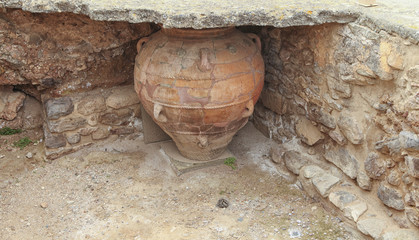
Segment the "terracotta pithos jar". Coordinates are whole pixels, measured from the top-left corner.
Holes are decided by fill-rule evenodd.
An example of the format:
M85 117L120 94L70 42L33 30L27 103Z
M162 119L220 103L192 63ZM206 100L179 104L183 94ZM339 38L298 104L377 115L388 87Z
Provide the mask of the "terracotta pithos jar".
M135 63L135 89L139 96L144 108L153 119L175 142L181 154L190 159L206 161L216 158L223 153L235 133L246 124L263 87L264 77L264 63L260 52L261 48L260 40L257 35L250 33L243 33L232 27L226 28L197 30L191 29L163 29L149 37L140 39L137 45L138 54Z

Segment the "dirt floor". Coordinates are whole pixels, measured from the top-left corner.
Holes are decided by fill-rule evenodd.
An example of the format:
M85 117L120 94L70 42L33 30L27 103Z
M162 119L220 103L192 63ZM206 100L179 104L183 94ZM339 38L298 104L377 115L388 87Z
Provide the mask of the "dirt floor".
M356 239L339 218L324 210L320 204L312 201L294 184L289 184L282 178L269 158L269 149L273 142L262 135L249 123L234 139L229 148L237 158L237 170L223 164L186 173L178 177L171 168L168 159L158 143L145 145L141 135L134 135L108 140L100 145L50 162L44 160L42 153L42 143L28 146L21 150L11 146L14 141L25 136L40 140L41 132L32 131L10 136L0 136L0 239L132 239L137 240L160 239ZM221 198L226 200L228 207L224 208L217 207L217 203ZM33 154L32 158L25 157L29 151Z

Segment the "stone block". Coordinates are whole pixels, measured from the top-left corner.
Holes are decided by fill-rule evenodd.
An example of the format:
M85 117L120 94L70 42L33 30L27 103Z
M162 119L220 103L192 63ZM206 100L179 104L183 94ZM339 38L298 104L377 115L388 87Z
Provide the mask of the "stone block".
M417 227L419 227L419 210L416 208L406 208L405 212L407 217L409 220L410 221Z
M388 227L386 221L382 219L376 218L369 218L361 220L357 221L357 226L358 230L359 230L366 235L368 235L375 239L378 239L382 234L384 230Z
M343 145L347 144L347 139L343 135L338 128L334 130L333 130L328 133L331 138L337 143L342 146L345 146Z
M44 130L45 146L48 148L58 148L66 146L66 139L64 135L62 134L53 134L48 130L46 126L44 126Z
M42 126L44 121L43 116L42 106L41 103L34 98L30 96L27 96L24 102L24 104L22 108L23 115L22 116L23 124L22 128L25 129L34 129L38 128Z
M387 175L386 179L388 183L394 186L399 186L401 182L401 176L400 172L396 169L393 169L389 172L391 173Z
M299 137L301 137L302 141L311 146L318 142L319 140L324 139L324 138L323 134L319 131L317 127L313 125L310 121L305 118L300 118L296 124L296 132Z
M418 235L417 231L413 230L403 229L399 229L397 230L385 232L378 240L416 240L418 239Z
M337 207L341 210L342 210L346 207L345 206L355 201L357 198L354 194L344 191L337 191L329 194L329 200Z
M284 114L287 112L287 108L285 102L285 98L279 94L270 90L266 89L265 88L261 94L261 100L264 106L269 109L280 115Z
M399 134L399 139L401 148L405 149L409 151L415 151L419 152L419 135L408 131L401 131Z
M326 171L316 165L308 165L301 168L301 174L306 178L312 179L311 178L319 176L324 174L325 172Z
M86 125L87 122L85 118L79 117L67 117L69 118L65 118L57 120L51 120L47 123L49 128L51 132L56 133L61 133L67 131L74 130L82 127Z
M100 123L107 125L117 126L124 125L128 124L133 114L133 111L130 109L121 109L117 110L100 115L99 120Z
M106 99L106 105L111 108L118 109L140 103L139 98L132 85L126 85L128 86L119 87L112 90L112 94Z
M366 203L362 201L358 200L357 200L352 203L344 207L343 212L344 210L344 216L356 222L358 221L359 217L363 215L368 209L368 207Z
M333 187L334 186L339 183L340 179L337 177L327 173L323 173L325 174L322 174L312 178L311 180L316 189L320 194L323 197L327 197Z
M405 208L403 198L401 191L388 185L384 183L381 183L378 189L377 194L379 199L387 206L394 209L399 210L404 210Z
M61 97L63 98L50 99L46 101L45 105L46 115L48 119L57 119L63 116L69 115L69 114L73 112L74 108L74 106L71 98L69 97Z
M284 153L284 158L285 166L292 172L297 175L299 174L301 168L308 163L308 160L304 157L301 154L301 153L294 151L288 151Z
M357 120L349 115L353 115L349 113L344 113L342 112L338 119L337 123L341 131L346 138L353 144L360 144L363 142L364 138L364 134L362 129L361 126Z
M360 169L358 172L357 178L356 178L358 186L362 189L365 190L370 191L372 188L372 183L370 178L365 172L365 171Z
M87 96L81 99L79 103L77 105L77 111L81 114L85 116L95 113L101 112L107 110L104 97L100 95L90 95L92 96Z
M408 168L408 172L412 177L419 178L419 157L409 156L405 156L405 162Z
M370 178L376 179L380 179L381 176L385 173L386 169L387 168L386 163L377 153L373 152L369 153L367 158L364 163L364 167L367 174Z
M98 128L97 130L92 133L92 135L91 135L93 140L99 140L104 139L108 137L109 137L110 133L110 131L106 128Z
M325 150L324 157L326 160L332 163L337 167L343 171L346 175L353 179L357 178L358 172L359 164L357 159L348 152L345 148L339 147L328 146L328 149Z
M78 132L81 136L85 136L89 135L94 132L99 128L97 127L87 127L83 128L80 128L78 131Z
M80 142L81 138L80 134L76 133L71 133L73 134L66 134L66 138L68 143L72 144L76 144Z
M4 94L7 96L6 99L2 99L7 101L3 102L4 106L2 110L2 112L0 112L0 119L4 119L9 121L14 120L17 116L17 114L20 109L23 105L26 96L24 93L20 92L8 92L0 91L0 94ZM6 96L2 96L3 98Z

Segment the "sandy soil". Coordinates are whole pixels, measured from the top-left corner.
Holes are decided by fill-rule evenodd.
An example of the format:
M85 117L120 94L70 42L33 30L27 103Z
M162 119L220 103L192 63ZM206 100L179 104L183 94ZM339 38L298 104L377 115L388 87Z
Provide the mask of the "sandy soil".
M240 131L230 145L230 149L237 158L237 170L225 165L216 166L187 173L178 177L171 168L167 157L161 149L159 143L145 145L141 135L133 135L116 139L110 139L98 146L49 162L44 160L42 153L42 144L28 146L22 150L9 147L10 143L25 135L37 137L34 133L25 132L18 135L5 137L1 136L0 154L5 155L0 160L0 239L133 239L137 240L160 239L254 239L355 239L340 219L323 209L319 203L313 202L293 184L286 183L269 159L269 149L273 142L263 136L249 124ZM217 207L217 202L222 198L228 201L229 205L226 209ZM24 156L31 151L34 155L30 160Z

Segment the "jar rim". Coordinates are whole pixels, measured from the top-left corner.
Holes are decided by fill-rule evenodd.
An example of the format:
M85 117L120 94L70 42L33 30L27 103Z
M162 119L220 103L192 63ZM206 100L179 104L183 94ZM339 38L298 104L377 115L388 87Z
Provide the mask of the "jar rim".
M219 37L224 36L234 31L236 27L225 27L223 28L208 28L204 29L182 28L163 28L161 29L162 33L169 37L190 38L195 38L197 39L202 38L215 37Z

